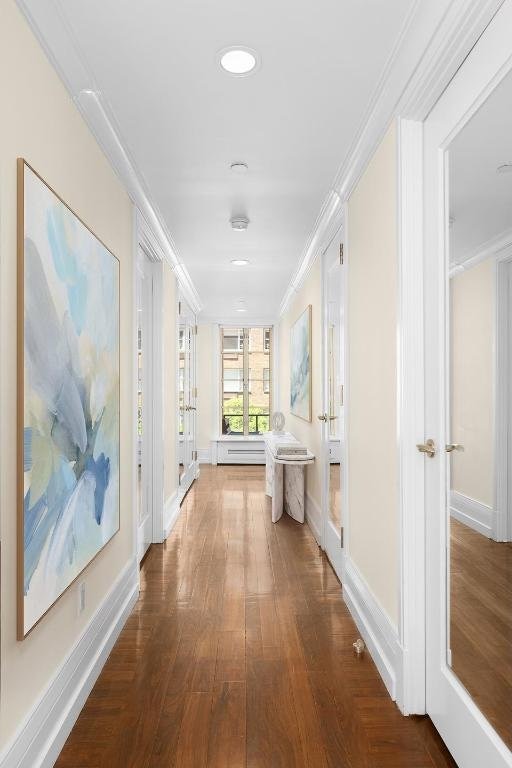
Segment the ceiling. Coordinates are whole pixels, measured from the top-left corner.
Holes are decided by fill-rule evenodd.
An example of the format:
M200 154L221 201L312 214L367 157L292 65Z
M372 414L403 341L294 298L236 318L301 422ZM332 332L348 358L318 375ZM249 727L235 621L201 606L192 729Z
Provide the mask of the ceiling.
M222 319L277 316L281 300L304 251L318 215L340 165L349 152L414 0L298 0L215 0L150 0L141 4L113 0L54 0L113 119L123 142L172 237L203 303L202 318ZM245 78L232 77L219 68L217 52L234 43L256 49L263 63L257 72ZM250 218L248 232L233 232L228 221L238 214ZM233 161L247 162L250 171L242 178L229 170ZM234 268L229 260L239 257L249 258L250 266ZM240 298L245 302L247 316L234 312Z
M501 174L497 173L498 165L512 161L512 74L508 74L456 137L449 147L450 167L449 178L450 200L450 216L453 222L450 228L450 256L452 263L456 264L474 256L492 241L508 233L512 242L512 172Z

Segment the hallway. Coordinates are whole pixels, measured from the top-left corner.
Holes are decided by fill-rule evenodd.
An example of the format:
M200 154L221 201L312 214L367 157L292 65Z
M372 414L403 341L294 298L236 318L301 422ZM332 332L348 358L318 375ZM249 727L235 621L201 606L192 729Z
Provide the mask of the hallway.
M306 525L300 526L286 516L273 526L264 492L264 468L253 466L204 467L183 503L180 519L164 546L153 545L142 566L140 599L121 634L57 762L58 768L194 768L198 766L269 768L309 766L313 768L447 768L455 765L427 718L403 718L387 693L369 654L356 658L351 645L359 635L342 599L340 585Z

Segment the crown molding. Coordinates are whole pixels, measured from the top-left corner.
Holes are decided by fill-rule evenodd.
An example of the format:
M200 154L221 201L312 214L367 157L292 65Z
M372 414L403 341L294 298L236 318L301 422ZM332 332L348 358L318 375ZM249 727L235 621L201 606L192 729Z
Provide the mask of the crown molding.
M303 253L302 257L282 300L279 311L279 317L285 313L293 297L300 289L312 268L317 258L324 253L343 224L344 209L339 194L332 189L325 201Z
M392 121L398 117L420 121L424 120L482 33L505 0L431 0L427 3L416 0L404 23L349 152L337 171L331 190L323 205L296 270L282 300L280 314L286 310L291 298L299 289L317 257L325 250L326 234L333 229L339 206L332 206L333 196L337 195L340 209L349 198Z
M475 266L479 263L490 257L501 257L504 251L509 250L512 245L512 228L510 228L484 242L476 248L469 251L461 258L451 265L449 273L450 277Z
M229 315L208 315L204 316L200 314L197 319L198 324L203 325L217 325L225 327L274 327L277 323L277 318L273 315L260 315L241 313L237 316Z
M69 92L76 106L138 210L138 224L144 222L143 228L147 242L150 246L150 258L164 259L174 271L183 293L195 313L201 310L202 304L188 272L180 256L163 216L152 199L142 175L131 157L108 104L99 91L78 43L70 29L58 0L17 0L18 5L48 58Z

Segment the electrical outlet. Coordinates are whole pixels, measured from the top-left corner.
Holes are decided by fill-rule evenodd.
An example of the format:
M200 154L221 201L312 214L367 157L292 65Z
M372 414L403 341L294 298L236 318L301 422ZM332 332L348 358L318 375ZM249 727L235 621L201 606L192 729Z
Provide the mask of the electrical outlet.
M81 614L84 610L86 606L86 583L81 581L78 585L78 614Z

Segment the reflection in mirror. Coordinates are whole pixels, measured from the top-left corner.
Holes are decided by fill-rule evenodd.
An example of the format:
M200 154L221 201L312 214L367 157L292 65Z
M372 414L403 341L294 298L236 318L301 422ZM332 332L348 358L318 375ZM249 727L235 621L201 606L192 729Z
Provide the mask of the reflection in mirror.
M177 324L178 332L178 385L177 389L178 403L178 458L179 484L181 492L186 492L192 483L195 476L194 467L195 457L195 425L196 401L197 393L195 383L195 360L194 356L195 344L195 315L183 297L179 295Z
M328 334L328 383L329 417L330 470L329 485L329 511L330 519L338 533L341 529L341 481L339 420L338 415L339 408L337 399L340 389L339 373L340 369L339 352L340 345L339 334L339 324L335 319L335 311L331 311L331 307L335 310L339 309L338 304L329 304L329 311L333 316L333 321L329 323Z
M185 325L181 316L178 317L178 354L179 358L178 373L178 421L179 439L178 462L178 473L179 481L182 481L184 470L184 431L185 409L185 336L186 330Z
M512 76L506 77L448 147L449 175L450 366L450 406L448 498L450 528L447 662L506 744L512 749L512 449L509 438L512 428Z

